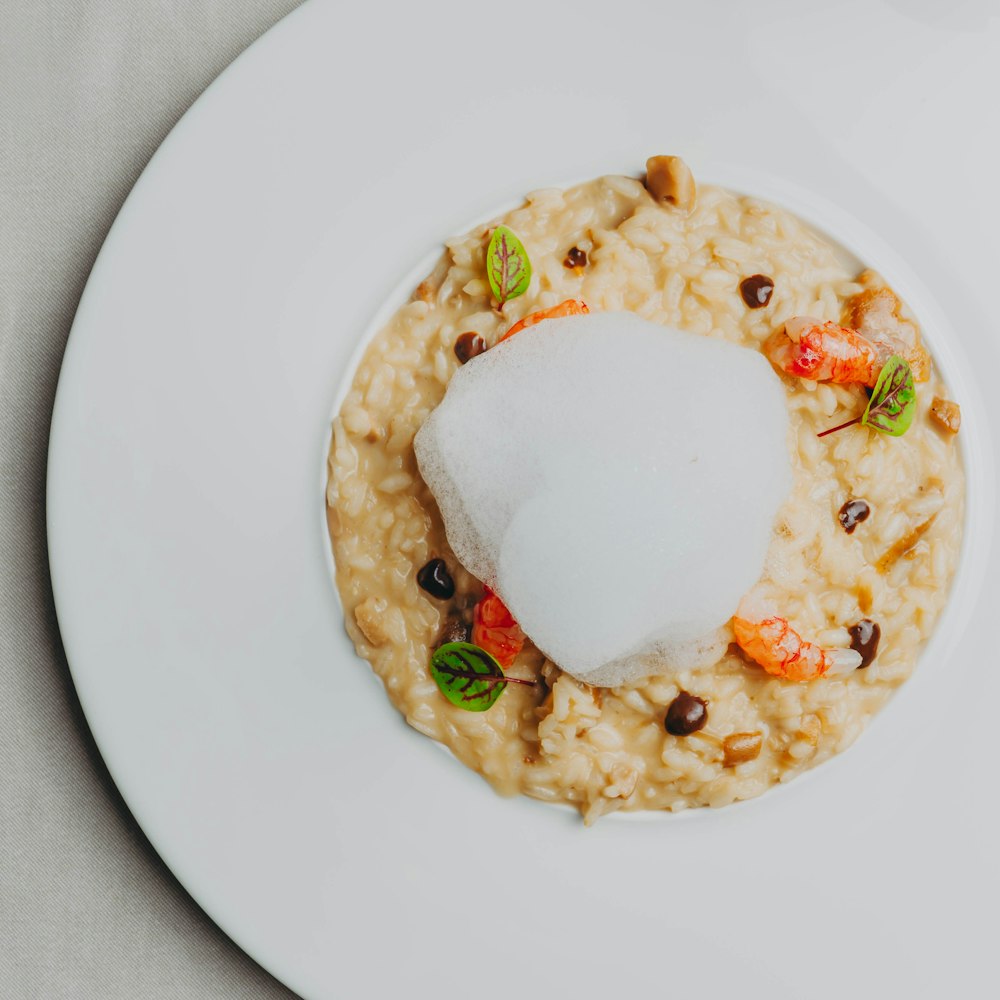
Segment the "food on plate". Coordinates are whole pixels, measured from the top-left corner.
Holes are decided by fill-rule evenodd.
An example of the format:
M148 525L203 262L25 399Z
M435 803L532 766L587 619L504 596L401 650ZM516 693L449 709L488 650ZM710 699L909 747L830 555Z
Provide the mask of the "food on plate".
M914 360L924 380L929 376L922 348L910 349L903 343L889 338L876 342L856 330L810 317L793 317L765 344L765 351L774 363L788 374L809 380L857 384L874 387L884 366L892 356L901 356L913 371Z
M961 412L959 404L952 401L935 396L931 404L931 415L939 425L952 434L957 434L960 428L961 420Z
M827 675L844 675L860 666L862 656L852 649L824 648L805 639L792 628L787 620L779 615L773 603L759 597L752 592L742 599L731 621L736 643L747 656L773 675L796 681L810 680Z
M727 625L740 598L760 579L775 517L791 486L788 413L781 380L760 352L727 341L672 330L628 312L586 312L583 303L571 299L517 323L485 355L454 373L446 394L415 435L414 446L420 476L434 496L454 559L491 590L476 607L473 642L486 608L503 601L506 628L517 622L517 650L488 648L505 667L528 635L537 649L580 681L613 688L635 678L713 664L731 639Z
M740 282L739 289L744 302L748 308L753 309L765 308L769 303L774 289L774 282L769 276L761 274L755 274L745 278Z
M677 695L671 702L666 711L664 722L664 726L667 732L675 736L686 736L703 729L708 719L707 701L682 690Z
M645 185L648 193L657 201L684 211L689 211L694 207L697 191L693 176L687 164L680 157L659 155L647 159Z
M459 336L455 341L454 352L460 363L463 364L487 350L488 346L481 336L473 331L467 331Z
M870 665L877 653L881 630L877 622L867 618L863 618L849 627L848 631L851 637L851 649L855 650L861 657L861 661L858 665L858 669L862 669Z
M791 213L754 198L699 184L681 158L656 156L642 178L608 176L565 190L537 190L506 216L452 240L432 272L370 343L333 425L328 493L330 531L348 632L410 725L444 744L501 791L574 805L589 823L607 811L720 806L759 794L844 750L909 674L946 601L961 544L964 480L958 439L960 415L905 304L875 271L861 268Z
M852 498L844 503L838 512L838 520L847 534L853 534L857 527L871 515L871 507L864 498Z

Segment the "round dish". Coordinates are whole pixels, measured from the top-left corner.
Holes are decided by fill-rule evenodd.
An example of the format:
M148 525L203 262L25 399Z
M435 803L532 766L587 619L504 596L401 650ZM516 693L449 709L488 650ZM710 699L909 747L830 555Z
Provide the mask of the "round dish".
M991 223L985 214L947 209L953 238L942 244L923 199L954 166L954 144L930 144L898 171L887 146L867 139L885 115L853 120L852 143L814 126L822 114L842 124L845 100L871 98L871 76L801 73L789 88L789 68L840 63L847 43L827 11L757 12L750 37L743 8L691 7L683 22L687 38L715 38L715 56L678 40L675 13L616 4L629 44L607 45L600 72L580 74L580 48L608 35L607 6L513 5L500 20L488 8L431 2L394 8L389 32L383 5L357 6L345 32L342 4L303 5L212 86L153 159L114 225L80 304L60 380L50 446L48 525L53 584L62 636L87 719L118 788L157 851L199 904L248 952L307 999L419 992L493 1000L531 991L594 997L672 990L837 1000L887 975L901 994L980 992L992 971L991 897L997 894L993 735L1000 674L989 668L1000 572L993 550L995 444L1000 410L985 381L994 364ZM877 267L937 338L931 345L966 416L967 558L920 669L851 753L755 803L631 823L612 817L584 830L575 815L523 799L505 800L401 721L346 637L331 580L323 502L331 400L364 331L402 273L412 291L443 236L515 204L531 186L641 169L644 156L663 145L690 150L696 176L785 205ZM900 16L879 7L865 21L887 81L904 78L908 38L923 47L928 80L942 72L956 141L977 142L977 91L965 83L973 32L904 33ZM454 52L474 39L478 66L507 66L514 51L531 71L510 81L504 106L525 111L506 133L484 109L483 86L456 86ZM903 88L879 95L902 136L927 128L928 107ZM458 920L504 950L442 948L425 930ZM794 152L745 107L762 108L795 139ZM961 698L962 724L942 730L941 708ZM963 164L984 186L990 156ZM830 960L848 933L850 961ZM664 119L664 94L681 94Z
M933 418L932 401L949 397L938 372L919 370L917 417L903 437L895 438L861 427L822 441L818 435L864 406L858 385L785 378L795 487L777 516L759 595L805 635L846 646L849 626L881 634L871 662L847 676L798 681L766 673L733 644L711 668L666 673L619 687L595 687L575 679L529 644L510 666L519 683L486 712L469 712L447 702L432 680L429 659L448 629L464 641L483 586L462 567L449 546L440 512L416 465L413 437L442 398L454 373L477 352L492 346L524 316L568 300L601 311L627 310L666 326L762 350L794 315L858 325L884 302L906 314L884 282L781 208L709 185L685 208L659 204L635 177L607 176L571 188L539 190L494 223L510 227L525 243L535 276L528 292L498 310L485 276L484 257L493 222L448 241L446 253L368 347L333 425L328 505L340 593L350 636L411 726L443 744L502 792L575 805L589 822L616 809L681 809L701 805L720 806L760 794L845 750L911 671L944 606L961 547L964 480L957 436ZM665 732L663 719L676 698L699 698L706 715L694 733ZM419 580L424 566L445 569L447 593ZM741 282L769 287L766 304L740 296ZM504 430L483 427L483 447Z

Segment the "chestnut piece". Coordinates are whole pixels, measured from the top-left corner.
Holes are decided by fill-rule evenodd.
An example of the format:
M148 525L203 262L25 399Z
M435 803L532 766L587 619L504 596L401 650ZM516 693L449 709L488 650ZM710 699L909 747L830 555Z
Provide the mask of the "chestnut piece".
M448 600L454 595L455 589L454 582L443 559L435 558L427 562L417 573L417 583L425 591L432 596L440 600Z
M877 653L881 632L880 626L871 619L863 618L853 625L849 627L848 631L851 637L851 648L861 655L862 659L857 669L862 669L870 665Z
M838 519L847 534L853 534L858 524L866 520L872 511L866 500L859 498L848 500L838 511Z
M463 364L487 350L487 345L483 337L472 331L461 334L456 340L454 346L454 352L460 363Z
M675 736L686 736L703 728L707 721L708 716L706 701L685 691L681 691L669 705L665 718L664 725L667 732Z
M774 280L768 276L761 274L755 274L744 279L740 282L739 289L744 302L750 309L762 308L768 305L774 288Z

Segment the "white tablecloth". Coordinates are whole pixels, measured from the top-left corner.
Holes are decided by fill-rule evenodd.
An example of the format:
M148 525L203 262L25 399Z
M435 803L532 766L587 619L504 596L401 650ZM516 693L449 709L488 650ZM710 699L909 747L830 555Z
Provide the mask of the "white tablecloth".
M253 40L298 3L292 0L0 0L0 555L0 998L22 999L269 998L292 996L229 941L194 904L153 851L123 804L94 745L71 681L57 630L48 575L45 538L44 487L48 428L61 358L78 299L105 234L133 183L170 128L211 80Z

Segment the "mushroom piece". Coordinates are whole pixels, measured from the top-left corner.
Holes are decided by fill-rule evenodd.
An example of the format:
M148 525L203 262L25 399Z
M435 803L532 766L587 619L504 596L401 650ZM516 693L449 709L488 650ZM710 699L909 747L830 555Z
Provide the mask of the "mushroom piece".
M943 398L935 396L930 407L931 416L936 420L941 427L953 434L957 434L960 428L961 420L961 412L959 404Z
M680 157L660 155L649 158L646 164L646 187L653 198L662 203L668 204L685 211L690 211L694 206L696 195L696 187L692 173L686 163Z
M753 760L759 756L763 742L763 735L760 731L732 733L723 740L723 766L729 767Z

